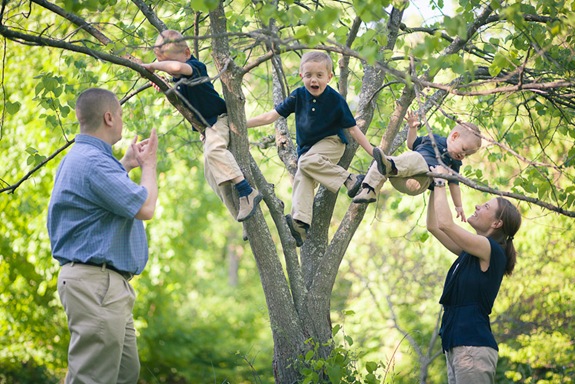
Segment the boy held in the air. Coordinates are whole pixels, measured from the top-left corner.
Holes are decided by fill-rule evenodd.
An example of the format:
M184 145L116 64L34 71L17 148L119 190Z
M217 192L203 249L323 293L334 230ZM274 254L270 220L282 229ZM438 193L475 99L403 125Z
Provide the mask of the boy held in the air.
M376 201L376 193L388 178L393 186L398 190L410 195L417 195L432 187L432 179L426 175L430 168L439 165L431 139L427 136L417 136L417 129L420 123L414 113L409 112L407 118L408 126L407 147L412 150L396 156L384 156L372 164L362 184L362 190L352 199L356 203L370 203ZM459 173L462 162L464 158L478 151L481 146L480 128L471 123L463 123L455 126L446 138L433 134L442 162L448 167ZM449 181L450 192L458 218L465 222L466 218L462 207L461 192L457 181Z

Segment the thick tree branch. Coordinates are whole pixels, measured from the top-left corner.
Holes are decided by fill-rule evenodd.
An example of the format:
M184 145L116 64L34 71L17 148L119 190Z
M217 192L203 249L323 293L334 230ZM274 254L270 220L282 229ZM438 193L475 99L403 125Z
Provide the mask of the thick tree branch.
M494 195L512 198L516 200L528 202L557 213L570 217L575 217L575 211L570 211L563 208L546 202L539 199L515 193L497 190L470 180L458 174L448 175L430 172L426 174L431 177L443 178L447 180L455 180L479 191L486 192Z
M142 0L131 0L138 8L150 23L152 25L160 32L168 29L164 22L159 19L151 7Z
M99 30L90 23L72 13L68 12L62 8L50 2L43 0L31 0L32 2L37 4L51 11L68 20L79 27L87 32L95 38L105 46L113 41L107 37Z
M331 292L333 288L339 267L351 240L364 216L367 207L351 203L341 223L332 240L324 250L324 255L316 269L318 277L314 278L313 292ZM375 103L371 101L383 82L385 76L384 71L376 66L366 65L362 85L360 100L363 100L358 109L356 121L360 129L365 132L371 123L375 109ZM395 45L403 13L402 9L394 7L391 12L387 25L389 33L388 44L381 50L391 50ZM319 199L329 200L324 205L314 204L314 212L317 206L322 212L324 206L325 207L335 203L335 195L327 193L324 187L320 187ZM347 168L351 162L353 154L357 148L357 143L350 145L339 164ZM323 229L327 237L327 228ZM351 51L350 47L345 47L346 50ZM334 201L326 199L325 195ZM322 309L329 311L329 307Z
M156 84L165 93L168 100L193 126L200 131L205 128L204 124L197 119L188 108L187 109L175 93L169 92L170 88L162 79L135 62L115 55L87 48L87 47L73 44L60 40L26 34L12 30L0 24L0 34L11 40L17 41L39 46L47 46L80 53L93 57L97 59L129 68L137 72L143 77Z
M340 70L340 74L338 86L338 90L341 95L345 98L347 97L348 83L349 75L350 71L349 68L350 56L345 55L339 60L338 65ZM356 17L350 29L346 42L346 46L351 47L357 36L358 31L362 21L359 17Z
M560 80L543 83L525 83L512 86L502 87L498 87L491 89L472 91L460 91L456 89L459 87L469 87L469 85L463 85L454 87L452 86L431 82L416 78L412 81L419 83L421 86L430 88L439 89L458 96L477 96L488 95L498 93L509 93L521 91L528 91L545 94L547 90L570 88L575 87L575 82L564 80Z

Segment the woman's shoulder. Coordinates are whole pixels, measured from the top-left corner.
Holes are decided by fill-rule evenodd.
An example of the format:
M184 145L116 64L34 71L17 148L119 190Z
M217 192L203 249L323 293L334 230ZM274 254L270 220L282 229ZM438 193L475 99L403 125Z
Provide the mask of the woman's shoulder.
M497 263L502 264L504 268L505 266L507 261L507 257L504 249L502 245L493 238L491 237L487 237L491 247L491 263Z
M491 245L491 249L492 253L495 252L505 253L504 252L503 246L492 237L488 236L487 238Z

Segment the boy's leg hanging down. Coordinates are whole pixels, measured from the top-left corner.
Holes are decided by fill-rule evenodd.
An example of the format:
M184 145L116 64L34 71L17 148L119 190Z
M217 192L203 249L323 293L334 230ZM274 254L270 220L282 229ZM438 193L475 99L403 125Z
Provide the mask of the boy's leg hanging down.
M205 130L204 149L204 172L207 182L224 203L234 218L238 221L244 221L254 214L258 204L262 200L262 196L257 190L252 188L244 177L242 172L233 155L228 149L230 132L228 122L227 115L220 115L216 123ZM236 208L233 199L232 184L235 184L239 197L239 208Z
M235 184L235 188L238 193L239 197L239 208L237 217L237 221L240 222L244 221L251 217L255 212L257 206L263 198L262 194L257 190L251 187L247 181L248 180L243 179L243 180Z
M363 181L361 190L353 199L353 203L371 203L376 201L377 197L377 192L375 192L380 190L387 179L387 177L383 175L378 171L378 167L376 162L373 162L370 167Z

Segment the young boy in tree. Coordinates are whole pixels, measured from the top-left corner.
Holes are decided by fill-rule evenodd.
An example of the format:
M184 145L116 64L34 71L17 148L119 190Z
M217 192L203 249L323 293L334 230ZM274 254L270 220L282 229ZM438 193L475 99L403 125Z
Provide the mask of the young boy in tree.
M407 146L411 150L398 156L383 156L372 164L362 184L362 191L352 200L356 203L370 203L376 201L376 190L380 189L389 176L392 185L398 190L410 195L422 194L427 189L433 189L430 177L426 175L430 168L439 165L431 140L428 136L417 136L417 129L420 123L414 113L409 112L407 117L408 127ZM468 156L477 152L481 145L480 129L472 123L463 123L455 126L447 137L433 135L443 163L458 173L463 159ZM462 206L461 192L457 181L449 181L450 193L458 216L464 223L466 219Z
M292 92L288 98L272 110L247 120L247 127L257 127L275 122L280 116L287 118L290 114L295 113L298 166L294 179L292 198L292 214L285 216L291 233L295 239L297 246L301 246L306 239L312 218L314 191L318 184L323 184L329 191L336 193L343 184L347 188L349 197L355 196L361 185L363 175L352 174L337 164L345 151L346 138L343 131L347 129L353 138L371 155L381 157L382 153L371 145L359 128L344 98L327 84L333 76L331 58L324 52L313 51L302 55L299 71L304 84Z
M202 117L209 125L205 130L203 139L204 151L204 169L205 177L211 187L225 204L232 215L237 221L242 222L253 215L257 206L262 199L262 195L248 183L232 154L228 149L230 136L226 104L214 88L212 82L206 81L195 85L177 84L177 90L187 101L193 107L192 111L201 121ZM183 78L188 79L208 78L206 66L192 55L187 43L179 32L172 30L167 30L160 33L153 48L157 61L143 65L147 70L165 72L172 76L175 83ZM239 196L239 210L233 203L230 183L233 184Z

